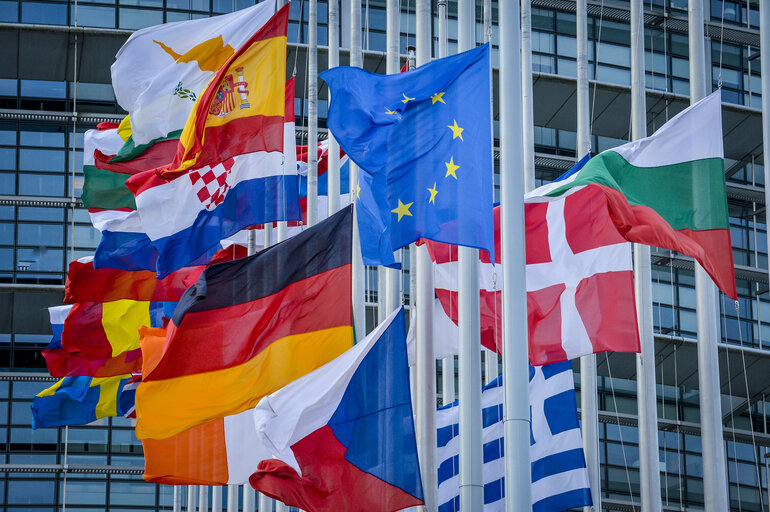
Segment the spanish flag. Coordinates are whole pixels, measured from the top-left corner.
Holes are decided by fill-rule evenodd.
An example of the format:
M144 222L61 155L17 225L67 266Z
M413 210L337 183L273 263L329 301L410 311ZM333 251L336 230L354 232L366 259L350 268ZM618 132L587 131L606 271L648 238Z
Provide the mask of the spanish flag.
M158 171L160 178L171 179L192 169L224 162L237 155L258 152L283 152L284 94L286 59L286 37L289 9L288 4L280 10L240 48L234 53L217 73L197 100L182 132L173 162Z
M198 282L183 294L169 324L161 356L143 371L143 381L137 392L137 436L141 439L164 439L211 420L238 413L254 407L259 399L328 362L352 346L351 245L353 214L349 207L294 237L247 258L210 267L203 272Z

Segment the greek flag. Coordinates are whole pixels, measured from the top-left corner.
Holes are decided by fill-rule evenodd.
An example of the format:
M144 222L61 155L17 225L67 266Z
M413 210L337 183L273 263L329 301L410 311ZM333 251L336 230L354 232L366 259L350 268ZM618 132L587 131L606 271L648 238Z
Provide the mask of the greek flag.
M578 419L571 361L530 368L530 387L531 441L530 456L532 476L532 512L552 512L592 505L590 489ZM484 512L504 512L503 405L502 376L485 387L482 393L484 478ZM439 512L459 512L459 471L458 402L437 410L438 446L438 492Z

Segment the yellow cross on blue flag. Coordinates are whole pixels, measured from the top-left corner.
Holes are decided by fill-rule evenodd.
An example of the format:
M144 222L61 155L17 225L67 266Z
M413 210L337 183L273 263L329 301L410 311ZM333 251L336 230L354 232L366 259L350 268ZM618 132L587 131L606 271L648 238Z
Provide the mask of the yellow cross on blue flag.
M394 263L392 251L422 238L487 250L494 262L492 137L491 133L489 45L485 44L472 50L432 62L410 72L391 75L376 75L358 68L344 67L333 68L320 74L329 86L331 97L327 125L346 153L361 168L358 218L364 262L370 265Z

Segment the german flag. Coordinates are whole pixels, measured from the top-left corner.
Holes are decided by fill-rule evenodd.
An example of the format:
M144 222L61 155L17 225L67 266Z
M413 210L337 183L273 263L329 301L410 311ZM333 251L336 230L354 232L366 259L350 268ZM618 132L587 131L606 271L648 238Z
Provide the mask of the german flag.
M185 292L169 324L161 357L143 376L143 381L137 392L137 436L141 439L164 439L207 421L253 408L261 398L330 361L353 345L351 263L352 207L348 207L310 229L253 256L207 268L197 283Z

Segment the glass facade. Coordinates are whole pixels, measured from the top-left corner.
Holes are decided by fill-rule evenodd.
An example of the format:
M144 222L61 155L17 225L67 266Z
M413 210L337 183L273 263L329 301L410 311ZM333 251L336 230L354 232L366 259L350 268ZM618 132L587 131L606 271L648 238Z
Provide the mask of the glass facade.
M45 308L61 303L65 269L69 260L91 254L101 238L77 201L82 191L83 133L103 121L117 121L124 115L108 81L113 52L99 64L82 60L77 83L69 71L40 70L24 65L27 47L12 47L16 64L0 74L0 465L0 511L56 511L64 504L72 511L101 510L142 511L172 509L173 488L141 482L143 455L129 419L113 418L82 427L32 431L29 405L35 394L52 383L40 353L51 337ZM742 161L727 161L730 226L735 262L739 267L739 302L721 300L723 408L731 508L755 512L768 508L766 448L770 446L764 390L746 376L752 365L764 369L770 360L770 291L768 285L767 227L763 201L764 169L754 154ZM664 250L653 250L653 316L659 360L657 369L661 489L664 506L677 510L702 508L704 497L696 369L691 365L696 339L696 303L692 260ZM36 38L44 24L55 34L77 24L91 35L110 35L119 45L136 29L160 23L196 19L247 7L254 0L140 0L48 1L0 0L0 38L18 32ZM639 460L636 389L633 375L621 375L625 355L600 356L599 398L603 509L626 510L639 504ZM709 25L740 37L712 38L707 49L712 66L712 85L723 87L723 99L743 115L758 117L761 95L758 38L758 0L709 0ZM645 0L646 85L649 91L687 97L689 93L688 35L662 19L686 20L687 0ZM539 84L561 83L576 76L575 13L547 6L552 2L533 0L532 43L536 101L545 101ZM604 13L589 16L589 71L598 84L623 88L630 84L630 44L626 1L618 0ZM385 0L362 0L362 39L368 67L380 66L385 48ZM572 160L577 155L574 129L535 126L535 147L540 161ZM308 0L293 0L290 13L289 43L300 56L307 41ZM378 276L376 269L366 269L367 328L376 325ZM414 45L416 22L413 2L402 3L401 50ZM449 1L449 53L457 50L457 4ZM538 163L537 184L547 183L561 174L563 167ZM327 1L319 2L319 45L326 45L328 37ZM626 142L606 134L592 136L594 153ZM409 255L405 249L402 288L405 301L410 300ZM306 125L307 101L295 98L298 128ZM481 1L477 3L477 41L483 41ZM323 128L327 106L322 88L318 114ZM493 61L497 60L497 24L492 31ZM761 133L750 133L752 147L761 147ZM344 54L347 38L343 26L341 41ZM497 18L497 2L493 2L493 21ZM300 97L306 85L297 82Z

